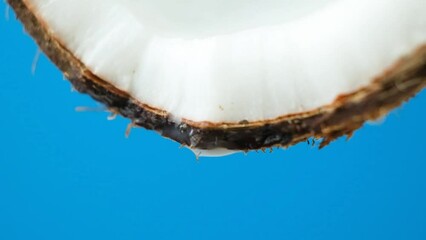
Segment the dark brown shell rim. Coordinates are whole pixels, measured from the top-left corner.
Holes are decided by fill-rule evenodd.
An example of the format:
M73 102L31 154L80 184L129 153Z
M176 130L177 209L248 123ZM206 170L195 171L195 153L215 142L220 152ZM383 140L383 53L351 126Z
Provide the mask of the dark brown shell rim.
M426 86L426 45L421 46L411 54L401 59L375 79L369 85L350 94L340 96L331 104L313 111L284 116L274 119L255 122L242 121L238 123L226 123L194 122L184 119L180 122L175 122L166 111L153 108L136 100L131 96L96 76L78 59L57 39L49 33L47 26L31 10L31 6L23 0L7 0L14 10L18 19L24 24L26 30L35 40L44 52L61 70L74 87L79 92L88 94L96 100L104 104L112 111L130 119L134 125L157 131L163 136L174 140L188 147L200 149L207 149L224 148L232 150L249 150L270 148L275 146L286 147L311 138L323 139L320 147L324 146L333 140L343 135L350 135L367 121L380 118L412 97Z

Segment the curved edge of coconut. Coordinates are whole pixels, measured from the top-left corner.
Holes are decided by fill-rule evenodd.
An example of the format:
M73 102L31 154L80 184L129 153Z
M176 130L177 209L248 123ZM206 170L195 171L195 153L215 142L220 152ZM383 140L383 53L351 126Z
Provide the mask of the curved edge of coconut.
M342 135L350 135L367 121L380 118L412 97L426 86L426 45L421 46L410 54L404 57L377 77L367 86L351 93L340 96L331 104L312 111L283 116L279 118L255 122L242 121L238 123L224 123L194 122L184 119L177 121L165 111L153 108L138 101L127 93L120 90L96 76L62 44L50 34L44 23L39 20L30 10L22 0L7 0L14 10L18 19L24 24L26 30L34 39L50 60L58 66L77 91L87 94L96 100L106 105L110 111L131 119L133 125L142 127L159 132L162 136L172 139L190 148L197 149L216 149L221 148L246 151L276 147L287 147L311 138L323 139L319 147L323 147Z

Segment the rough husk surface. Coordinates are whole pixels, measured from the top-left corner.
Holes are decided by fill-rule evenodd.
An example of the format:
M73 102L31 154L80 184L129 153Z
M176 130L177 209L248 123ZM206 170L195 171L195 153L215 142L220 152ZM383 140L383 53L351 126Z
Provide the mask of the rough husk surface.
M24 26L27 32L33 37L44 52L61 70L74 87L79 92L88 94L96 100L103 103L112 111L130 119L133 125L157 131L163 136L174 140L188 147L202 149L209 149L222 148L245 151L275 147L286 147L311 138L322 139L320 147L325 146L333 140L343 135L350 135L367 121L380 118L412 97L426 86L426 46L420 46L409 55L405 56L375 79L369 85L350 94L340 96L331 104L315 110L257 122L242 121L237 123L226 123L194 122L184 119L179 122L175 122L168 113L139 102L131 96L96 76L57 39L49 33L47 26L31 10L31 6L23 0L7 0Z

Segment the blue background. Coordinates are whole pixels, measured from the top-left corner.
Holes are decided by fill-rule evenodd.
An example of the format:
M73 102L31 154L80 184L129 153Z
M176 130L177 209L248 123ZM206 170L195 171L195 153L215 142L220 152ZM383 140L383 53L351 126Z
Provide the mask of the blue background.
M123 137L128 120L121 118L111 121L106 120L107 112L76 112L75 107L82 106L95 107L100 106L88 97L71 91L70 83L62 80L62 74L42 55L34 75L30 71L37 48L11 13L9 21L0 15L1 50L0 61L0 240L23 239L426 239L426 125L426 91L419 95L402 108L392 112L382 124L366 124L348 143L343 138L320 151L305 144L267 154L259 153L239 154L221 158L203 158L197 161L191 151L179 148L177 144L142 129L134 129L129 139Z

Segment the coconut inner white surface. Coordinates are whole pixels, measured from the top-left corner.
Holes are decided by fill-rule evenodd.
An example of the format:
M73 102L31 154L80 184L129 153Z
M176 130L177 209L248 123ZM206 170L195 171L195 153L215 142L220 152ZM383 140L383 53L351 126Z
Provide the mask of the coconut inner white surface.
M150 0L121 0L139 21L142 24L158 35L173 37L198 38L230 33L253 28L281 23L299 18L319 10L336 0L236 0Z
M311 110L331 103L338 95L351 92L365 85L403 56L426 42L426 1L420 0L200 0L23 0L32 6L47 25L51 32L95 74L119 88L128 92L142 103L167 111L178 120L184 118L195 121L226 122L251 121L272 119L283 115Z

